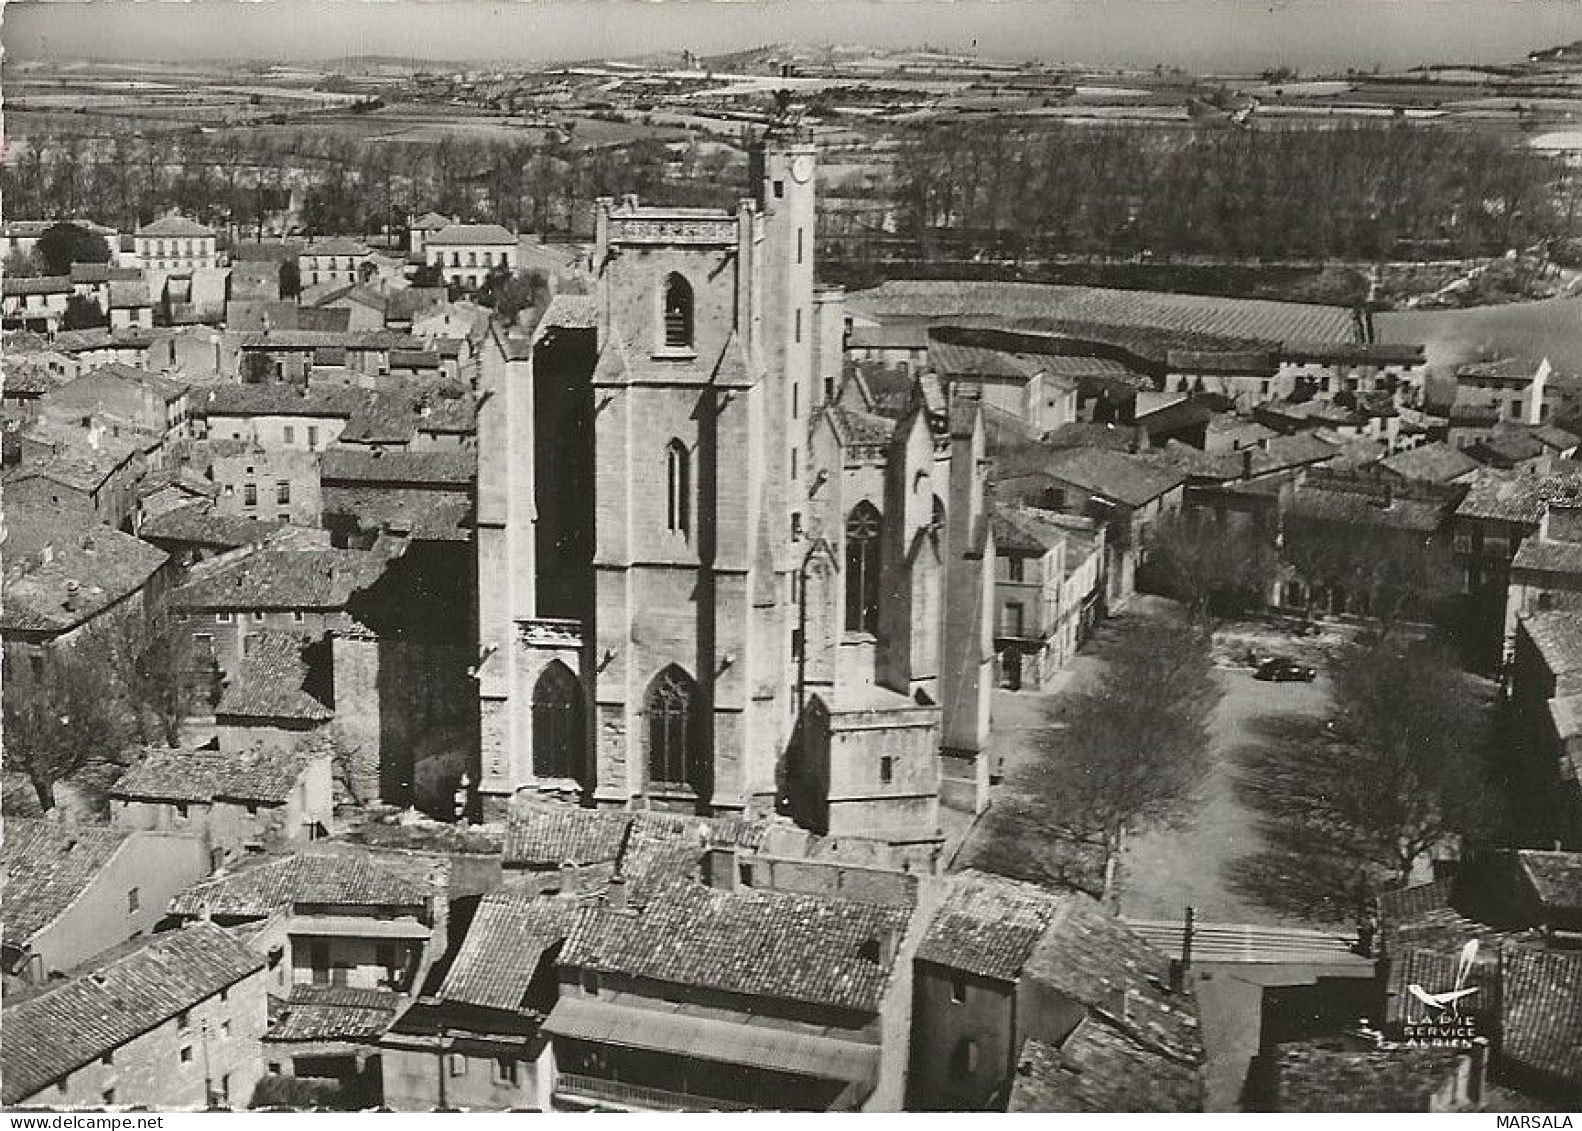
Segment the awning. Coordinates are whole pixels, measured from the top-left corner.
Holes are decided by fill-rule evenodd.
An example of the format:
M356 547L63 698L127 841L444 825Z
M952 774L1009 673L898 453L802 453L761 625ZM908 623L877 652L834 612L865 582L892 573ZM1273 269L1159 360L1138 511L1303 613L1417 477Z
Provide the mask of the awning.
M589 998L561 997L544 1025L544 1030L556 1036L620 1046L673 1053L699 1059L759 1067L831 1080L868 1082L877 1079L879 1046L713 1017L625 1006Z
M288 921L287 932L290 936L341 937L411 940L428 940L432 934L432 929L412 919L379 919L371 917L316 915L312 916L294 915Z

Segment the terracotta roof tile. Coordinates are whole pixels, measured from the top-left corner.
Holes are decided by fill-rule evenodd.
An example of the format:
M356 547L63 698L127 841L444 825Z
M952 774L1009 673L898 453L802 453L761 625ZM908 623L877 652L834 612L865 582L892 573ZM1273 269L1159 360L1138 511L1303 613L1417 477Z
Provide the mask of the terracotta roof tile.
M263 1039L269 1043L287 1043L332 1041L373 1042L385 1033L405 999L402 995L388 990L339 986L294 985L288 1000L274 1013L271 1024Z
M345 609L354 594L374 584L382 575L388 563L382 555L364 551L331 549L288 550L264 548L230 561L219 560L206 570L201 562L188 582L170 593L169 600L173 608L190 611L271 609L336 611Z
M885 936L898 938L907 926L910 910L752 889L724 892L683 881L676 883L638 910L603 907L584 911L567 940L559 960L563 967L591 969L741 995L821 1004L875 1013L892 963L883 960Z
M7 817L4 822L4 837L0 852L5 868L5 883L0 908L5 943L24 947L31 936L54 921L80 895L125 843L126 834L103 827L78 826L48 819Z
M265 918L279 908L302 904L416 908L424 906L434 892L399 870L363 853L304 852L296 855L258 862L236 872L197 883L172 899L171 913L182 916Z
M215 750L189 749L149 749L142 761L121 776L108 793L110 797L134 800L209 802L215 799L250 803L277 804L285 802L295 787L306 764L306 759L297 754L274 750L240 754L225 754Z
M441 999L494 1009L515 1010L524 1008L525 998L547 952L564 940L585 906L570 898L542 895L536 892L503 890L484 895L438 994Z
M1501 949L1501 1055L1507 1061L1563 1080L1573 1087L1582 1087L1582 953L1508 945Z
M264 960L227 931L210 923L198 923L181 930L157 934L87 974L3 1010L4 1043L0 1047L0 1064L3 1068L3 1103L13 1104L32 1096L58 1079L112 1051L264 967Z
M977 872L966 872L952 878L951 889L931 919L916 955L920 960L1008 982L1016 982L1064 900L1075 897L1052 892L1035 885Z

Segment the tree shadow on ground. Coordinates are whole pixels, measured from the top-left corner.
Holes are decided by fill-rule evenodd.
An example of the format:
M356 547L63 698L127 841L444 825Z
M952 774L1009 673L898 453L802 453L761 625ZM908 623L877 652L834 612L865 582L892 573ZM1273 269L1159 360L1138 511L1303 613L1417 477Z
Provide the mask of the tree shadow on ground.
M1324 800L1344 768L1331 750L1331 739L1323 719L1285 714L1255 720L1250 724L1258 739L1234 753L1234 787L1238 797L1258 816L1257 825L1264 847L1255 854L1232 861L1224 869L1228 885L1243 898L1280 915L1324 922L1346 922L1356 915L1370 869L1367 849L1324 817Z

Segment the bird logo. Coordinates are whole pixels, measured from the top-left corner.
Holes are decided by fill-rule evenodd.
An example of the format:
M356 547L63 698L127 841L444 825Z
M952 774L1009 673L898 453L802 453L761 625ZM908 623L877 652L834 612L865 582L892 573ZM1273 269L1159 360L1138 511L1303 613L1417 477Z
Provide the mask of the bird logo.
M1412 983L1407 986L1407 991L1427 1008L1431 1017L1447 1016L1460 1018L1460 1002L1465 998L1478 992L1479 986L1466 986L1477 958L1479 946L1478 940L1472 939L1462 949L1457 970L1455 985L1451 990L1435 993L1425 990L1420 984Z

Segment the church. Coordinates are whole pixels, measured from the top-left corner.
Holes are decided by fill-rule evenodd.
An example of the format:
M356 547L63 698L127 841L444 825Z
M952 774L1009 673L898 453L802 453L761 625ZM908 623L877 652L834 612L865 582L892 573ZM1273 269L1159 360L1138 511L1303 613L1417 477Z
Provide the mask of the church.
M993 651L991 609L994 551L984 499L984 428L975 402L948 405L936 380L919 377L901 416L878 414L861 381L843 377L843 292L814 283L817 151L808 132L791 123L771 128L751 151L751 195L732 209L652 208L633 200L598 200L591 294L556 296L528 340L491 334L479 366L477 515L480 754L475 778L486 818L524 794L586 805L759 815L776 811L819 833L880 838L899 845L937 845L940 803L973 810L984 805Z

